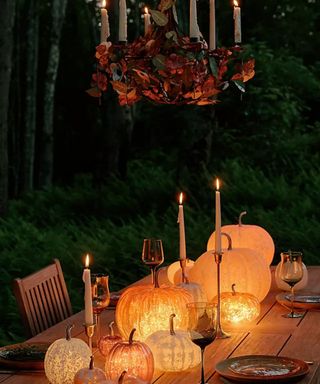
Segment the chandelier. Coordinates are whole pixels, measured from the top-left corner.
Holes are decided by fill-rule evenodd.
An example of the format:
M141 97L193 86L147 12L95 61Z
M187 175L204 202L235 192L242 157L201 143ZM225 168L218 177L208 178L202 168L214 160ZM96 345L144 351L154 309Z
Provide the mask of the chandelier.
M179 30L175 0L161 0L157 10L151 10L145 9L144 19L145 35L139 37L130 43L127 42L127 25L126 0L119 0L119 39L117 44L108 41L110 35L107 9L102 3L101 14L101 42L96 49L97 70L92 77L92 88L87 91L92 96L101 97L102 93L107 91L110 84L117 93L120 105L131 105L142 99L146 99L155 103L181 105L189 104L194 105L210 105L218 103L218 95L228 88L230 84L234 84L241 92L245 91L245 83L254 76L254 59L243 61L243 49L241 45L241 11L236 1L233 11L235 46L227 48L217 48L215 30L215 7L214 0L210 0L210 29L209 44L202 38L197 21L196 0L190 0L190 27L188 36L182 34Z

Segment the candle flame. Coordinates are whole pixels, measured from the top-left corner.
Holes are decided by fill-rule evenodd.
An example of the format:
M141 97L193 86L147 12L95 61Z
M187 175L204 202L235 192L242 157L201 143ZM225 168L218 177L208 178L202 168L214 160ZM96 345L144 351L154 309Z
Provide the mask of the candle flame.
M181 192L179 196L179 204L181 205L183 202L183 193Z
M101 4L102 8L104 8L106 7L106 0L102 0L102 6Z
M148 8L146 7L143 9L145 10L145 14L146 14L150 13L148 12Z
M220 188L220 182L218 178L216 180L216 190L219 190Z
M237 0L234 0L234 6L237 7L239 6L239 4Z
M87 254L85 260L85 268L89 268L90 262L90 258L89 254Z

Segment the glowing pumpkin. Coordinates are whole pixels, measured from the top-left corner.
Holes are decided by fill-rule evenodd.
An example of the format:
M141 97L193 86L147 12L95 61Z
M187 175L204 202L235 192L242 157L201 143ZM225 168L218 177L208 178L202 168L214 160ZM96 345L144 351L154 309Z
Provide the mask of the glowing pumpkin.
M151 334L159 330L166 329L169 316L174 312L176 315L176 328L186 330L188 325L188 317L186 311L186 304L193 301L192 295L183 288L172 286L168 287L164 286L157 288L152 285L141 285L128 288L121 296L117 305L115 315L118 328L122 336L126 338L128 337L132 328L136 328L136 334L138 339L143 341Z
M236 248L247 248L255 250L264 256L269 266L271 264L274 256L275 248L273 240L269 233L261 227L256 225L246 225L242 224L242 216L248 213L246 212L242 212L239 217L239 222L235 225L227 225L222 227L221 230L224 233L228 234L232 239L233 246ZM215 231L209 238L207 246L207 250L215 250ZM228 242L226 238L222 238L222 248L226 248L228 246Z
M74 384L101 384L106 383L106 376L103 370L102 370L98 368L94 368L93 363L93 356L91 356L91 360L90 363L89 368L82 368L75 374L74 379Z
M86 368L89 366L91 357L91 351L87 344L82 340L71 337L71 330L73 326L68 325L66 332L66 338L55 340L49 347L45 355L44 364L44 368L46 376L51 384L72 384L76 373L82 368Z
M114 323L113 321L109 324L110 334L111 335L107 335L103 336L99 339L98 346L100 353L105 357L114 345L122 340L121 336L117 335L114 334L114 330L113 327Z
M229 242L228 249L223 251L222 261L220 265L221 281L221 292L229 290L233 283L235 283L239 291L251 293L257 297L260 302L263 300L270 290L271 282L271 275L269 266L264 258L257 252L252 249L240 248L232 248L231 238L227 235ZM212 301L217 294L217 266L215 260L214 251L207 251L198 258L189 274L190 280L201 284L207 295L208 301Z
M167 271L167 277L170 282L171 283L176 285L182 282L182 275L180 261L177 261L168 266ZM187 276L194 265L194 261L187 259L186 262L186 270Z
M240 293L235 291L235 283L232 286L232 292L222 292L220 298L221 296L221 318L222 322L234 325L238 325L254 321L259 315L260 313L260 304L258 299L253 295L249 293ZM217 295L214 299L214 303L217 303Z
M145 381L140 379L135 376L130 375L126 372L128 371L123 371L117 383L120 384L149 384Z
M281 261L277 266L275 272L275 281L278 288L282 290L289 291L291 290L290 286L281 279L280 274L280 269ZM294 290L300 290L304 289L307 285L308 281L308 271L306 266L303 262L302 264L303 272L303 276L301 281L300 281L294 286Z
M199 349L191 340L187 331L175 331L173 324L174 313L170 317L169 326L170 330L164 331L164 330L155 332L146 339L146 344L148 344L153 354L155 362L155 368L163 371L180 372L192 368L199 364L201 359Z
M115 344L106 357L105 371L108 378L115 380L119 378L124 371L133 376L145 381L150 382L152 379L154 371L154 361L152 353L149 347L143 342L133 340L135 329L133 329L130 334L128 341L123 341Z

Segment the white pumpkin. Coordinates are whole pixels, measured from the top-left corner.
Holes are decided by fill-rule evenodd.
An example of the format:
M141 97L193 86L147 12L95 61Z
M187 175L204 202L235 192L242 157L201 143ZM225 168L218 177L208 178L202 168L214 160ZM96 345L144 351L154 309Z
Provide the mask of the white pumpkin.
M245 211L240 214L238 224L234 225L227 225L222 227L221 230L224 233L228 234L232 239L232 243L235 248L247 248L255 250L261 254L266 260L269 266L271 264L274 256L275 248L273 240L269 233L261 227L256 225L246 225L242 224L242 216L248 213ZM210 237L207 244L207 250L215 250L215 231ZM226 238L222 238L222 247L225 248L228 246L228 241Z
M277 266L275 272L275 281L278 288L285 291L289 291L291 290L290 286L281 279L280 274L280 269L281 261ZM308 281L308 271L306 266L303 262L302 264L303 272L303 276L301 281L296 284L295 283L294 289L295 291L304 289L307 285Z
M207 302L207 296L204 290L200 284L193 282L184 282L186 283L182 283L178 284L178 287L180 287L186 290L192 295L194 303L195 302Z
M174 372L182 371L193 368L201 362L200 350L191 340L188 331L174 330L173 322L174 314L170 316L169 326L170 330L161 330L154 333L147 338L145 342L150 348L153 354L155 363L155 368L163 371Z
M178 284L182 282L182 274L180 261L176 261L168 266L167 271L167 277L171 284ZM194 261L187 259L186 262L186 274L188 275L194 264Z

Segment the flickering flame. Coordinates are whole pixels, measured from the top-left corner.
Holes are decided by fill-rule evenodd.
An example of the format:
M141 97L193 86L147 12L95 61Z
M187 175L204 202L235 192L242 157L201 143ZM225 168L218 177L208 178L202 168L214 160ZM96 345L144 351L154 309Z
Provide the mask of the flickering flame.
M101 4L102 8L104 8L106 7L106 0L102 0L102 6Z
M239 6L239 4L237 0L234 0L234 6L237 7Z
M90 263L90 259L89 254L87 254L85 260L85 268L89 268Z
M146 14L150 13L148 12L148 8L146 6L145 8L144 11L145 9L145 14Z
M216 190L219 190L220 186L220 182L218 178L216 180Z
M183 202L183 193L181 192L179 196L179 204L181 205Z

